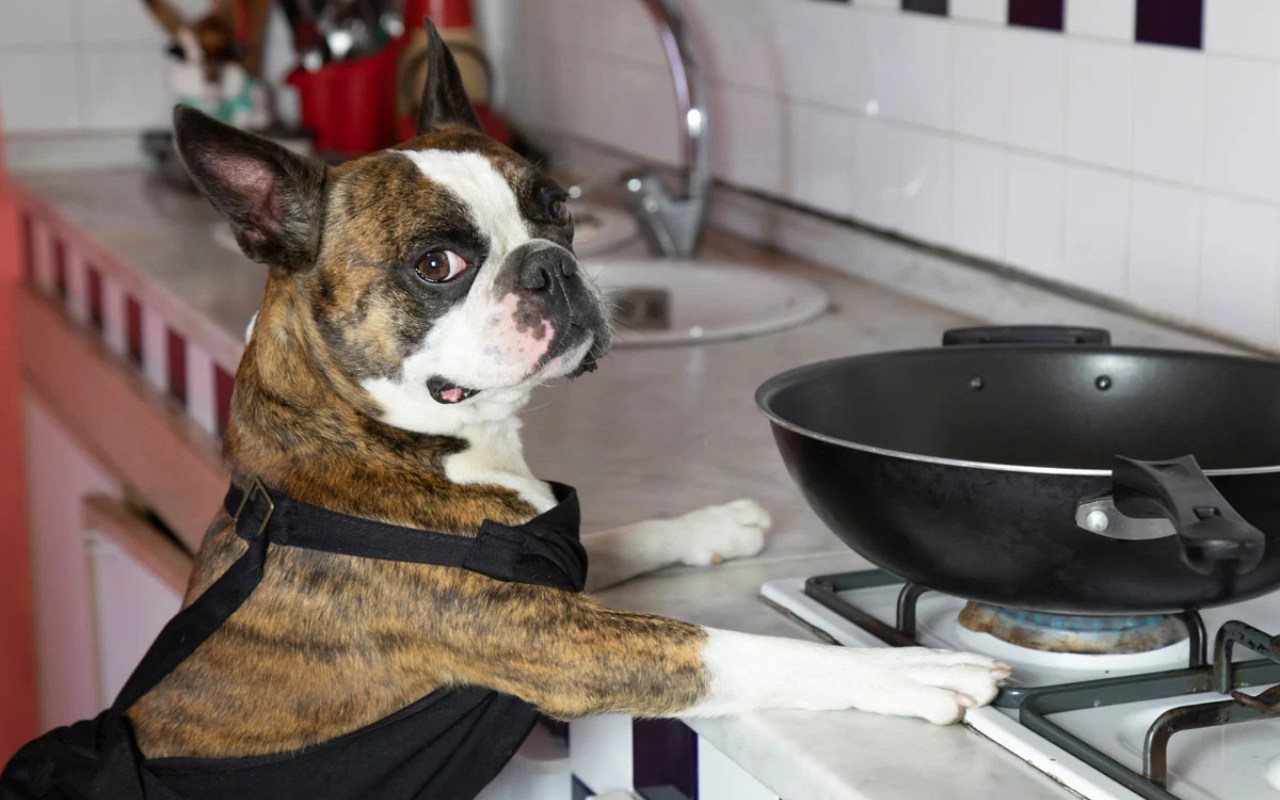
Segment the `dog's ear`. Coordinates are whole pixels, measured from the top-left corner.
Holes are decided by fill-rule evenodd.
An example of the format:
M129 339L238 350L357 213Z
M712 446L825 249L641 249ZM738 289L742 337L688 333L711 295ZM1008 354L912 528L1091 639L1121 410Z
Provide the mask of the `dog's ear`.
M290 273L310 266L316 258L320 232L326 169L322 163L298 155L269 140L222 123L190 106L180 105L174 109L174 126L177 148L195 184L228 221L243 252L250 258Z
M428 69L419 114L417 131L418 135L437 130L446 125L462 125L481 130L481 126L465 90L461 76L455 61L433 22L428 18L424 18L424 25L428 39L427 61Z

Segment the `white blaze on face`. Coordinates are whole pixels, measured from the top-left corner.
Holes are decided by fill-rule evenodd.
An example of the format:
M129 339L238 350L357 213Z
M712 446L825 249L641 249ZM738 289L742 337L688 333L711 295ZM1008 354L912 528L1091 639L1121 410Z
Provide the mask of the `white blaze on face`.
M485 264L469 266L478 270L464 301L437 319L416 351L405 360L400 378L364 381L364 388L385 410L384 421L402 428L433 433L458 433L467 425L504 419L526 401L534 373L552 345L557 332L550 320L521 319L518 296L511 293L496 298L494 286L504 261L510 253L533 239L511 186L483 155L467 152L428 150L403 152L430 181L444 188L464 204L474 226L490 243ZM427 391L427 381L436 375L460 386L480 390L480 394L455 405L438 404ZM577 364L565 365L558 362L540 371L543 378L567 373Z

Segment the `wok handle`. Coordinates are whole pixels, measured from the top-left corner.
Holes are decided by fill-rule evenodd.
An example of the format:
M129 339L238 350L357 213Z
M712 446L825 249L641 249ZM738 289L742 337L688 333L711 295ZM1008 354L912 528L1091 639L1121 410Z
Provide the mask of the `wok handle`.
M1068 344L1110 346L1112 337L1106 329L1067 326L1035 325L1019 325L1015 326L987 326L952 329L943 334L942 346L996 344Z
M1180 540L1183 561L1194 571L1201 574L1212 574L1220 563L1228 563L1237 574L1246 574L1257 568L1262 560L1266 537L1236 512L1209 481L1193 456L1187 455L1177 459L1165 461L1144 461L1116 455L1113 471L1113 495L1116 509L1126 516L1136 518L1165 517L1172 523Z

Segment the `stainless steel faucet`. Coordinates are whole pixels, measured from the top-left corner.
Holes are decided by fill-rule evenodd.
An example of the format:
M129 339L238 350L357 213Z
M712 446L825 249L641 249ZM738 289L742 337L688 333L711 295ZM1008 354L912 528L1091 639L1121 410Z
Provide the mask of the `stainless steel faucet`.
M696 252L705 224L711 184L711 171L708 154L706 95L702 75L690 43L684 17L672 0L642 0L657 23L662 44L672 77L680 116L679 120L685 165L683 190L676 194L655 168L646 166L624 172L621 178L624 197L628 206L639 222L642 233L656 253L672 258L692 258Z

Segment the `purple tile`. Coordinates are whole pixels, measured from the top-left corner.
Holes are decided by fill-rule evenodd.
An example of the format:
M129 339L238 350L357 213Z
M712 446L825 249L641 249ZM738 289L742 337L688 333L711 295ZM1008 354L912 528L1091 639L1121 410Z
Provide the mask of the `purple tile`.
M92 329L101 336L104 329L104 315L103 284L101 272L91 263L87 268L87 283L89 319Z
M66 247L65 243L61 237L56 237L54 243L55 290L58 298L65 303L68 293L68 273Z
M1060 31L1064 29L1064 0L1010 0L1008 20L1010 25Z
M1136 0L1136 38L1138 42L1169 45L1195 49L1202 49L1203 25L1203 0Z
M131 294L125 297L126 313L127 350L130 360L140 368L143 364L143 348L142 309L140 303Z
M697 800L697 734L679 720L638 720L633 721L633 755L634 787L639 795L647 800Z
M902 10L945 16L948 14L948 4L949 0L902 0Z
M187 374L185 338L169 327L167 334L167 354L169 386L169 394L179 403L185 405L187 396Z

